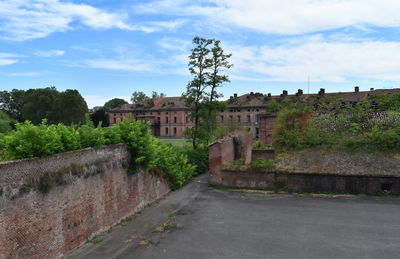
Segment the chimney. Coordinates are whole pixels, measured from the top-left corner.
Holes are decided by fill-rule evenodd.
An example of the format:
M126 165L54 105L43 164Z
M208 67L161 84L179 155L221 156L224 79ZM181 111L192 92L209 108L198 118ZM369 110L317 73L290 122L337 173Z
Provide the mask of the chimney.
M267 93L269 94L266 96L271 97L271 93Z
M302 89L298 89L297 96L299 96L303 95L303 90Z
M234 98L237 98L237 93L234 93Z
M283 96L287 96L288 95L288 91L287 90L283 90L282 94Z
M250 92L250 95L253 96L254 94L254 92Z
M325 93L325 89L323 88L321 88L318 94L320 95L324 95Z
M370 91L374 91L374 88L370 88Z
M354 92L359 92L359 86L355 86L354 88Z

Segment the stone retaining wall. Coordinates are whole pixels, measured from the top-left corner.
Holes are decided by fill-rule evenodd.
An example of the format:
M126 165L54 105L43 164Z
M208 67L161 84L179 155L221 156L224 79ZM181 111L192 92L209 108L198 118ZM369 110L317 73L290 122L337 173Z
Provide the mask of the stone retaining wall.
M221 170L218 175L218 181L213 180L210 184L234 187L258 188L276 190L286 190L290 192L321 192L362 194L376 195L382 193L388 193L396 195L400 195L400 177L394 176L379 176L357 175L344 175L322 174L297 173L285 172L259 172L252 170L241 171Z
M168 182L162 174L142 171L135 174L129 174L127 169L130 161L130 155L126 146L121 144L95 148L91 148L58 154L42 158L26 159L8 162L0 163L0 258L58 258L64 256L70 251L97 233L103 231L116 224L119 220L136 212L169 192ZM45 183L44 177L53 177L53 182L46 193L37 189Z

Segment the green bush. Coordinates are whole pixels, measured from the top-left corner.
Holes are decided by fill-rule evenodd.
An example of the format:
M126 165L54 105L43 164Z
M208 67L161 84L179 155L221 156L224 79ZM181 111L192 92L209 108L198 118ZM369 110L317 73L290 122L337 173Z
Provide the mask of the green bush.
M14 133L4 137L3 158L7 160L13 159L30 158L30 157L43 156L61 152L65 150L60 136L57 132L57 127L54 125L47 125L47 121L43 120L39 126L34 126L31 122L27 121L24 123L16 123L16 129Z
M276 168L276 165L274 160L268 160L260 158L250 162L249 167L257 171L262 172L266 172L271 171Z
M16 129L8 135L0 134L0 147L2 150L2 160L7 160L45 156L66 151L89 147L94 147L106 144L125 143L130 151L132 157L129 171L133 173L141 169L148 170L155 168L159 168L163 170L171 181L173 189L178 188L189 181L194 174L205 172L208 168L208 152L206 147L200 147L196 150L186 147L180 150L170 145L163 144L150 134L149 128L149 124L134 120L122 122L107 128L102 128L100 124L96 128L89 119L86 124L76 129L72 126L66 126L62 124L54 125L47 125L47 121L44 119L41 125L37 126L28 121L16 124Z

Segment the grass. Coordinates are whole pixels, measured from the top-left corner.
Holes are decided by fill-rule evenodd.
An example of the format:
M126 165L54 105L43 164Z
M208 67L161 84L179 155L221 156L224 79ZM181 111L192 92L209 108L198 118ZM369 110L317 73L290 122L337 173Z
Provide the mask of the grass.
M191 143L184 139L167 138L158 138L158 140L162 143L166 144L170 144L174 146L190 146L191 144Z

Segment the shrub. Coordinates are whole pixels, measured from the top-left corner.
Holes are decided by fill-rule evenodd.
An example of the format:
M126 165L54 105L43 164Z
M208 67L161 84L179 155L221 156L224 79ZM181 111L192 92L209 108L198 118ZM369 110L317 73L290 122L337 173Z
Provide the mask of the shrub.
M3 157L7 159L17 159L48 155L65 151L62 143L60 135L57 134L56 126L52 125L48 126L46 120L43 120L39 126L34 126L31 122L27 121L24 123L16 123L16 131L11 135L5 136L4 141Z
M271 171L276 168L276 165L274 160L268 160L260 158L250 162L249 167L257 171L262 172L266 172Z
M106 144L125 143L130 151L132 157L129 171L133 173L140 169L149 170L153 168L159 168L163 170L171 181L173 189L179 188L188 181L197 173L205 172L208 168L208 150L206 146L200 147L195 151L190 148L186 148L179 150L169 145L163 144L150 134L149 129L149 124L134 120L122 122L107 128L102 128L100 123L96 129L89 119L86 124L76 129L72 126L66 126L62 124L54 125L47 125L47 121L44 119L41 125L37 126L28 121L16 124L16 130L9 135L0 134L0 148L2 148L2 159L6 160L45 156L61 152L88 147L94 147ZM41 185L45 191L49 179L44 178Z

